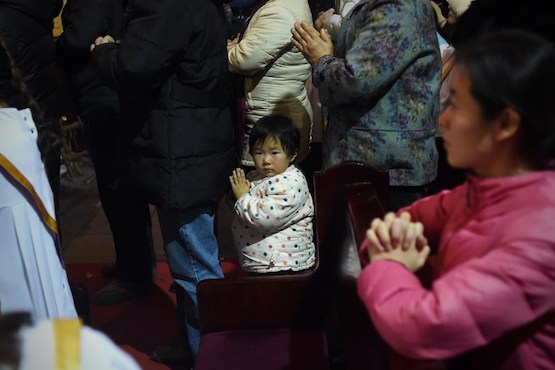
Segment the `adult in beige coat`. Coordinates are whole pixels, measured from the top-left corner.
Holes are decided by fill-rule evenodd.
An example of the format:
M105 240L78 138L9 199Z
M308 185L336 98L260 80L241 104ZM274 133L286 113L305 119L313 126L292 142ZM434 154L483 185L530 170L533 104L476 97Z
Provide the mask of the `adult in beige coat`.
M229 42L228 49L229 71L245 76L244 89L246 105L246 116L243 143L242 164L246 166L254 166L248 147L248 139L250 130L256 121L265 116L272 115L281 115L290 117L300 132L300 147L296 162L300 162L308 156L310 148L313 112L307 93L305 84L310 75L311 67L302 54L291 42L291 29L297 21L313 22L308 0L268 0L253 14L242 37Z

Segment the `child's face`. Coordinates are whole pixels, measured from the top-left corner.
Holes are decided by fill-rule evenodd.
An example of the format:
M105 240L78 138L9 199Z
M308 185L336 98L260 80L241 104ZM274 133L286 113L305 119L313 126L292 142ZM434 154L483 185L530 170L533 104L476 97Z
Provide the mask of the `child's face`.
M256 169L266 176L274 176L284 172L289 167L290 163L295 157L296 155L290 157L283 149L280 141L273 138L269 138L262 143L256 143L255 147L253 148L252 153Z

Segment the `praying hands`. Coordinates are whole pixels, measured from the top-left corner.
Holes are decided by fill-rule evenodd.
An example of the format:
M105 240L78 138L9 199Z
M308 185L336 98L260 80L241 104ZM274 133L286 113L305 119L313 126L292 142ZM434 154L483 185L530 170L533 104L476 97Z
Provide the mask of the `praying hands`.
M236 168L229 177L230 184L233 192L236 198L239 199L243 195L249 192L250 188L250 181L246 177L244 170L240 168Z
M296 22L291 31L292 35L292 43L302 52L306 59L312 66L323 56L333 56L334 50L333 42L332 42L331 37L326 29L322 28L320 31L316 30L313 26L306 22L302 21L303 22Z
M415 272L423 266L430 252L430 248L427 240L424 234L424 226L419 222L411 222L411 218L409 213L404 212L397 216L393 213L389 213L382 219L377 218L373 220L369 229L367 230L366 239L361 249L363 252L367 253L371 261L383 260L392 260L402 264L411 271Z

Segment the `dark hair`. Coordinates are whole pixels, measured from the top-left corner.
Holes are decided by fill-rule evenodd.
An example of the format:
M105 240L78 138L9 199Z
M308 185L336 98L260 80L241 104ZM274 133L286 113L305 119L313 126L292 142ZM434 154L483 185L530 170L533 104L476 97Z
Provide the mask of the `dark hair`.
M279 140L284 151L290 157L298 153L300 143L299 132L297 128L294 125L291 119L283 116L266 116L257 121L257 122L252 129L249 138L249 150L251 155L256 144L264 143L269 138Z
M7 314L0 314L0 365L6 366L9 368L18 369L21 361L21 350L22 344L19 336L19 332L23 326L31 326L32 322L31 315L27 312L15 312Z
M471 85L471 93L480 105L482 113L486 119L491 120L498 116L505 108L511 108L521 116L521 128L523 135L521 146L523 153L536 165L542 168L552 166L555 152L555 49L553 44L539 36L523 30L505 30L495 32L461 45L455 50L455 60L457 65L461 65L469 74Z
M0 102L3 102L10 107L21 109L29 108L38 131L38 139L37 143L43 158L43 160L52 149L61 146L61 140L58 127L56 122L48 124L45 120L43 115L38 105L31 95L22 79L21 74L9 52L3 39L0 36Z

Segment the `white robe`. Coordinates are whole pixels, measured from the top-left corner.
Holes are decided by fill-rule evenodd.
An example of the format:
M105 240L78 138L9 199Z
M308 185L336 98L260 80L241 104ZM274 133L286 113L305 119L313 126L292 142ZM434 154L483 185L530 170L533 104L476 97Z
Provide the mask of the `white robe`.
M29 109L19 111L14 108L0 108L0 151L2 164L13 165L22 178L18 181L14 181L13 174L8 174L3 168L0 173L0 312L4 313L18 311L29 311L35 321L43 319L77 317L76 311L68 282L66 273L56 249L56 234L51 230L56 228L53 197L37 144L37 131ZM42 204L42 213L40 209L36 204ZM35 193L35 198L27 196ZM43 220L49 220L48 226Z
M59 370L60 366L56 354L61 352L64 356L72 357L77 356L79 360L78 366L82 370L140 370L139 366L131 356L119 347L107 336L101 332L86 326L77 328L78 332L68 331L55 332L56 321L50 321L42 321L32 327L26 327L20 331L20 337L22 344L22 358L19 369L24 370Z

